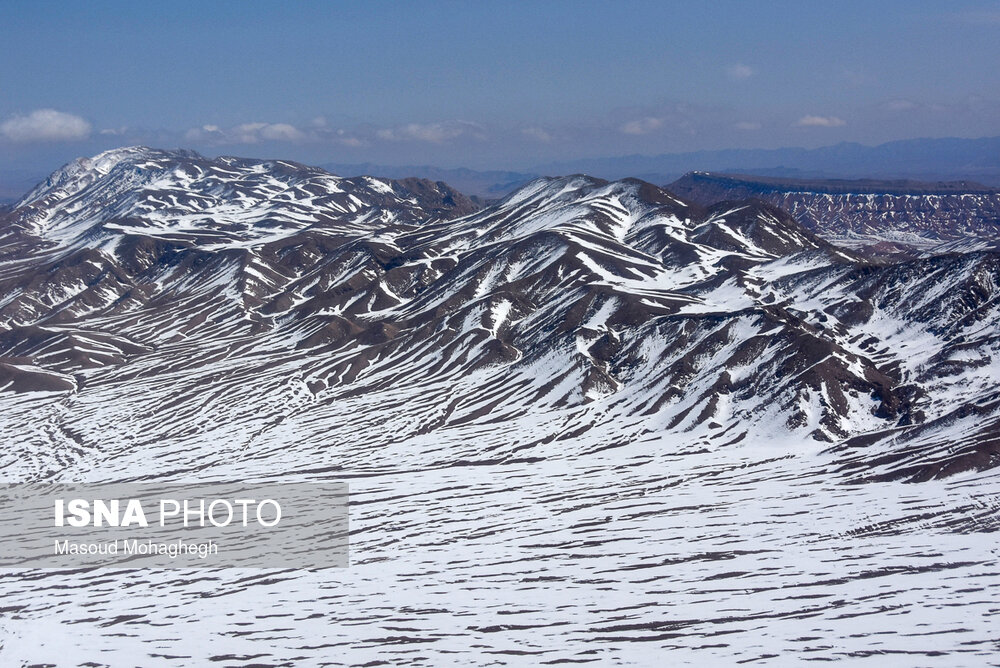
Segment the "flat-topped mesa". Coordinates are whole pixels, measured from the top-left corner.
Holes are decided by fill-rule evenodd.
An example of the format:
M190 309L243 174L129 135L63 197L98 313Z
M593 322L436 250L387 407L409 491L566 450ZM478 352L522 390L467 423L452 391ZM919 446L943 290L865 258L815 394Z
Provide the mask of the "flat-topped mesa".
M1000 194L1000 189L969 180L927 182L908 179L810 179L770 177L740 174L733 174L693 171L670 184L670 188L679 193L688 195L694 200L707 205L726 198L743 198L766 192L806 192L820 194L869 194L902 195L989 194Z
M702 205L709 206L721 201L758 198L787 211L809 229L840 244L858 248L888 243L901 244L903 249L932 249L941 242L976 239L987 242L1000 241L1000 190L970 181L924 182L905 180L784 179L743 175L691 172L667 187L683 196ZM941 252L950 252L952 248L942 248Z

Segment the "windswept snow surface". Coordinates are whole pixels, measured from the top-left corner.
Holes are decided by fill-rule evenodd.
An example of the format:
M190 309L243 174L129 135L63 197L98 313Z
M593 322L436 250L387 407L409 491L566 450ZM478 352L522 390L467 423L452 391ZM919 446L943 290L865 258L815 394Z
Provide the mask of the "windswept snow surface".
M985 665L1000 662L997 546L1000 424L1000 261L984 250L874 266L817 238L779 210L756 201L703 210L641 180L609 183L583 176L538 180L481 211L440 183L341 178L293 163L219 158L134 148L79 161L54 174L0 222L0 466L5 481L348 481L351 489L351 568L315 571L187 570L7 571L0 573L0 666L639 665L776 663L840 659L875 665Z

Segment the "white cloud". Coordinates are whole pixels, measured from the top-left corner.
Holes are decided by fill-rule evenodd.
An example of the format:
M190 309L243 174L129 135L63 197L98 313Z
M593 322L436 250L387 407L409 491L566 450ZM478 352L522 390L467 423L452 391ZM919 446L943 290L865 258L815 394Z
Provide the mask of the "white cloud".
M268 124L259 130L262 139L280 141L298 141L306 137L302 132L292 125L280 123Z
M17 142L53 141L70 141L86 139L91 134L91 124L79 116L51 109L38 109L26 115L17 115L0 124L0 131L7 139Z
M343 129L338 129L333 139L335 142L349 147L356 148L368 145L368 142L360 138L349 133Z
M834 116L825 116L807 115L800 118L794 125L798 127L840 127L847 124L844 120Z
M389 141L418 141L434 143L441 143L464 136L471 136L481 139L486 138L480 125L464 121L450 121L438 123L424 124L412 123L394 128L388 128L379 130L375 133L377 138Z
M545 143L552 142L552 137L550 133L541 128L535 127L528 127L521 130L522 135L535 140Z
M224 136L218 125L206 124L198 128L193 128L186 131L184 136L187 141L224 141Z
M735 128L739 130L748 131L753 131L761 129L761 123L757 122L741 121L736 123L735 124Z
M749 66L741 63L738 63L731 66L727 69L727 73L730 78L736 80L744 80L749 78L755 74L755 70Z
M619 130L623 133L633 135L643 135L654 131L662 127L664 122L663 119L654 117L646 117L624 123Z
M283 123L273 123L255 122L241 124L229 129L225 129L213 124L208 124L188 130L185 135L186 140L227 144L254 144L263 141L300 141L306 138L306 134L294 126Z

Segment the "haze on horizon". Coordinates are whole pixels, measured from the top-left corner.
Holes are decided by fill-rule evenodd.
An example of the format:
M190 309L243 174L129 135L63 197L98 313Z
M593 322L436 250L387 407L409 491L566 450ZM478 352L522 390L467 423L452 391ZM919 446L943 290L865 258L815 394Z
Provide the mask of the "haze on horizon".
M0 76L0 170L44 173L75 157L125 145L191 148L203 153L287 158L312 163L335 162L527 170L540 164L596 157L733 148L818 147L849 141L871 144L918 137L976 137L1000 135L999 3L968 1L946 3L889 1L828 4L777 3L547 2L278 3L5 3L0 8L5 40Z

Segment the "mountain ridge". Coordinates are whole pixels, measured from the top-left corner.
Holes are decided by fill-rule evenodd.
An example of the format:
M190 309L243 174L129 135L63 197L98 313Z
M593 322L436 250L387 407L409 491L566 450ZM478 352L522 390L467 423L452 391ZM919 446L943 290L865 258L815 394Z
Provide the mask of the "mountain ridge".
M389 392L401 382L427 394L420 406L451 406L432 430L465 429L497 420L467 384L472 377L503 399L491 403L522 436L518 445L496 443L495 456L553 456L547 429L517 427L516 415L588 415L588 438L624 443L645 431L686 434L706 447L756 440L774 432L834 444L867 433L902 433L959 408L934 396L947 382L928 357L902 358L891 342L900 334L879 329L886 318L924 330L935 356L948 356L955 346L987 356L995 339L976 330L997 307L994 254L970 254L957 266L936 258L877 266L824 240L779 208L753 199L701 207L642 180L607 181L583 175L538 178L487 208L474 207L443 184L340 177L287 161L260 161L136 149L72 164L46 181L0 221L0 285L7 296L0 304L0 355L8 389L49 387L74 404L109 382L155 386L155 368L185 369L199 379L231 345L254 353L243 362L268 378L272 364L299 379L302 393L294 402L328 414L350 397ZM957 292L952 308L968 312L968 332L957 339L933 328L948 316L922 299L901 299L926 272L946 276ZM979 363L959 364L973 387L991 387ZM441 462L476 456L465 445L434 456ZM417 439L422 430L399 425L397 438ZM272 419L304 420L280 407ZM149 422L150 438L173 440ZM230 415L232 430L253 425ZM395 455L420 459L422 447ZM442 380L459 384L440 396Z

